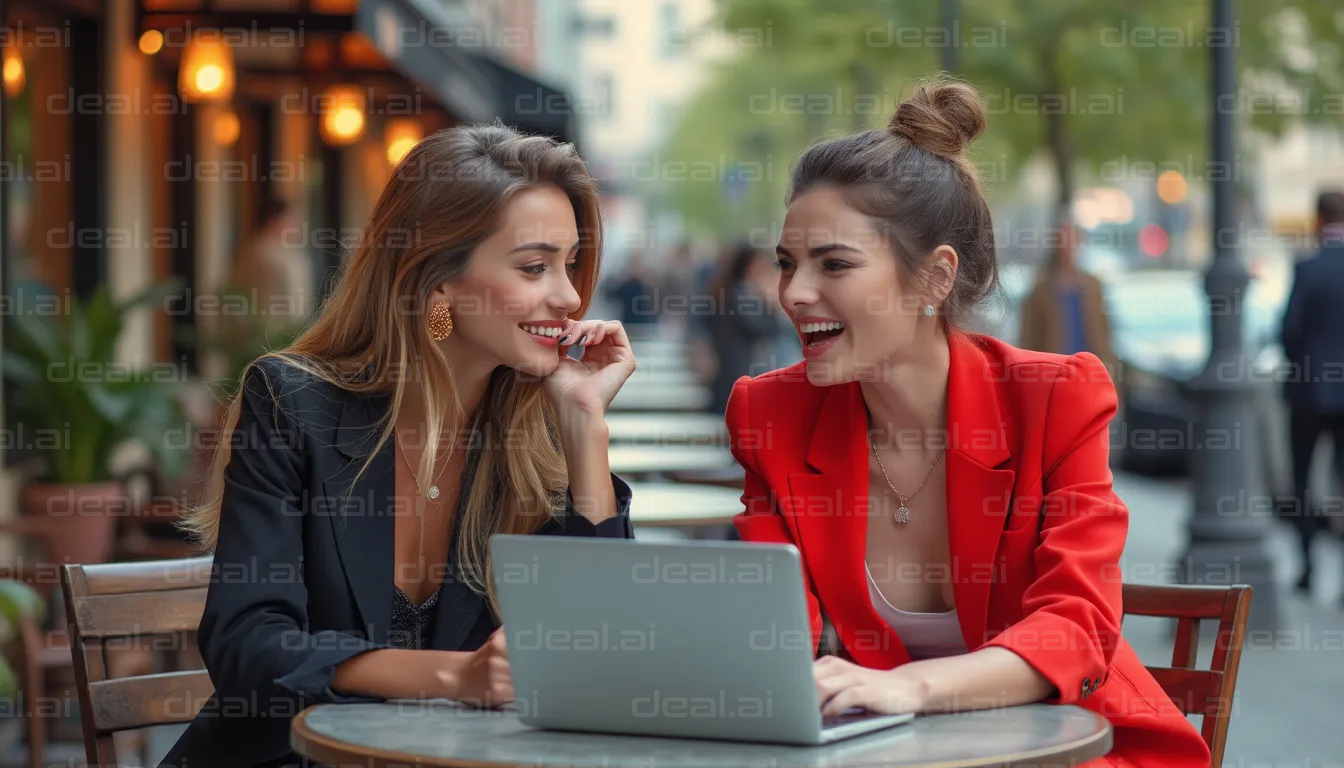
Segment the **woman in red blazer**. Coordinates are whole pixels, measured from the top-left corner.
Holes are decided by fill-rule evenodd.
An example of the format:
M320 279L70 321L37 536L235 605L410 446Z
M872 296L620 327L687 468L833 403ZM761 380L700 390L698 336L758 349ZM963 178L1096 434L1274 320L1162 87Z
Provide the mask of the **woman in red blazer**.
M1121 555L1129 515L1113 490L1106 441L1117 398L1108 372L1094 355L1029 352L958 328L959 316L994 287L995 259L990 214L962 147L985 127L979 96L964 84L941 81L923 86L898 108L887 129L827 141L809 148L793 169L789 207L779 245L780 301L801 335L805 362L736 383L726 411L734 455L746 470L745 511L734 522L744 540L794 544L802 554L814 639L820 638L823 609L842 643L841 655L819 659L814 668L826 715L857 706L880 712L934 712L1045 702L1078 704L1105 716L1114 726L1113 750L1098 765L1208 766L1210 751L1121 637Z

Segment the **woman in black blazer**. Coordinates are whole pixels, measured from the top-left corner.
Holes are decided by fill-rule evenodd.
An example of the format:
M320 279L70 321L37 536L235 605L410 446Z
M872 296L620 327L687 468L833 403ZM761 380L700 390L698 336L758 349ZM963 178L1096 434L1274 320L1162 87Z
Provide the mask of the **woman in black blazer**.
M176 766L296 765L305 762L289 749L289 720L310 704L443 696L486 707L513 699L505 644L489 575L488 536L498 532L631 538L630 488L608 469L605 408L635 368L627 336L618 321L581 320L594 290L601 247L596 185L572 147L497 126L456 127L425 138L398 164L320 317L285 352L266 355L247 369L232 406L203 502L185 522L214 556L214 570L198 641L216 691L162 764ZM582 361L566 353L582 346Z

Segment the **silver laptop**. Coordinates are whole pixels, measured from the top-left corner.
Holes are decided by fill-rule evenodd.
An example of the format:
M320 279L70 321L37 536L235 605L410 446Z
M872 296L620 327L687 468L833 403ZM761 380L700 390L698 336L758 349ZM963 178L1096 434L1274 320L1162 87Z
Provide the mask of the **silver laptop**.
M908 722L914 715L873 715L857 708L823 721L813 675L813 652L799 554L794 546L722 541L652 543L621 540L497 534L491 538L493 577L501 608L514 687L516 709L523 724L540 728L807 745L817 745Z

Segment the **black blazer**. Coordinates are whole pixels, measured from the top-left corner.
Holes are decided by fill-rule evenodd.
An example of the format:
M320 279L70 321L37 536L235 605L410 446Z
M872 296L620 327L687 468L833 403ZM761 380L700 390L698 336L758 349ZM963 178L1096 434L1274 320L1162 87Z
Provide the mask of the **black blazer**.
M1284 379L1283 393L1290 406L1327 414L1344 414L1344 303L1339 299L1344 290L1344 245L1333 244L1323 248L1317 255L1295 264L1294 281L1281 328L1281 339L1285 356L1297 373Z
M390 398L355 396L278 360L270 359L255 366L243 384L241 415L233 433L211 583L197 640L216 691L160 765L182 767L302 764L289 748L289 720L311 704L377 701L369 697L338 693L330 687L336 665L363 652L389 646L394 567L395 448L389 440L347 493L380 433L378 421L388 413ZM449 568L437 604L431 646L440 650L465 651L477 649L499 625L484 599L455 577L451 546ZM634 538L629 515L630 487L613 473L619 515L595 525L575 511L568 491L566 509L539 528L541 534Z

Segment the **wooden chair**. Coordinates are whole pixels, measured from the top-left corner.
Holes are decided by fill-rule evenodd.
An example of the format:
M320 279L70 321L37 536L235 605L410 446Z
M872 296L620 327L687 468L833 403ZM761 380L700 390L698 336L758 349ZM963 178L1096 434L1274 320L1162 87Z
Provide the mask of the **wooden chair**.
M722 470L712 471L684 471L667 473L668 479L674 482L681 483L713 486L741 490L745 488L745 475L739 467L730 467Z
M1211 750L1213 766L1221 766L1232 709L1233 698L1253 588L1245 585L1216 586L1163 585L1158 586L1123 584L1123 614L1173 618L1178 620L1171 667L1148 667L1149 671L1180 710L1184 713L1202 715L1202 735ZM1199 628L1200 620L1216 619L1219 623L1210 669L1196 669L1200 635Z
M190 657L189 638L199 627L211 574L212 557L93 565L65 565L61 571L87 756L90 766L118 766L113 734L159 725L189 723L214 690L207 672L202 669L163 672L117 678L109 674L109 655L126 648L138 648L142 638L150 638L149 647L159 650L164 644L151 638L170 636L179 638L173 649L186 652L177 655Z
M71 664L68 643L64 644L65 632L45 632L32 615L24 613L18 617L16 631L11 651L13 666L19 677L19 697L22 702L28 745L28 768L42 768L47 765L46 756L49 734L47 705L53 700L48 697L47 676L49 671L55 669L69 669Z
M28 768L40 768L47 765L46 750L52 735L52 721L61 722L59 717L53 718L49 707L55 699L51 694L59 693L61 699L67 694L73 675L69 640L64 627L52 615L45 626L39 626L32 616L22 616L19 622L15 646L16 670L20 678L21 696L28 746ZM5 576L34 588L45 602L49 613L54 612L61 601L57 599L60 581L59 565L49 561L50 543L54 525L60 523L61 519L21 516L0 523L0 535L11 537L18 553L18 562L3 564ZM57 737L67 740L73 735L57 730Z

